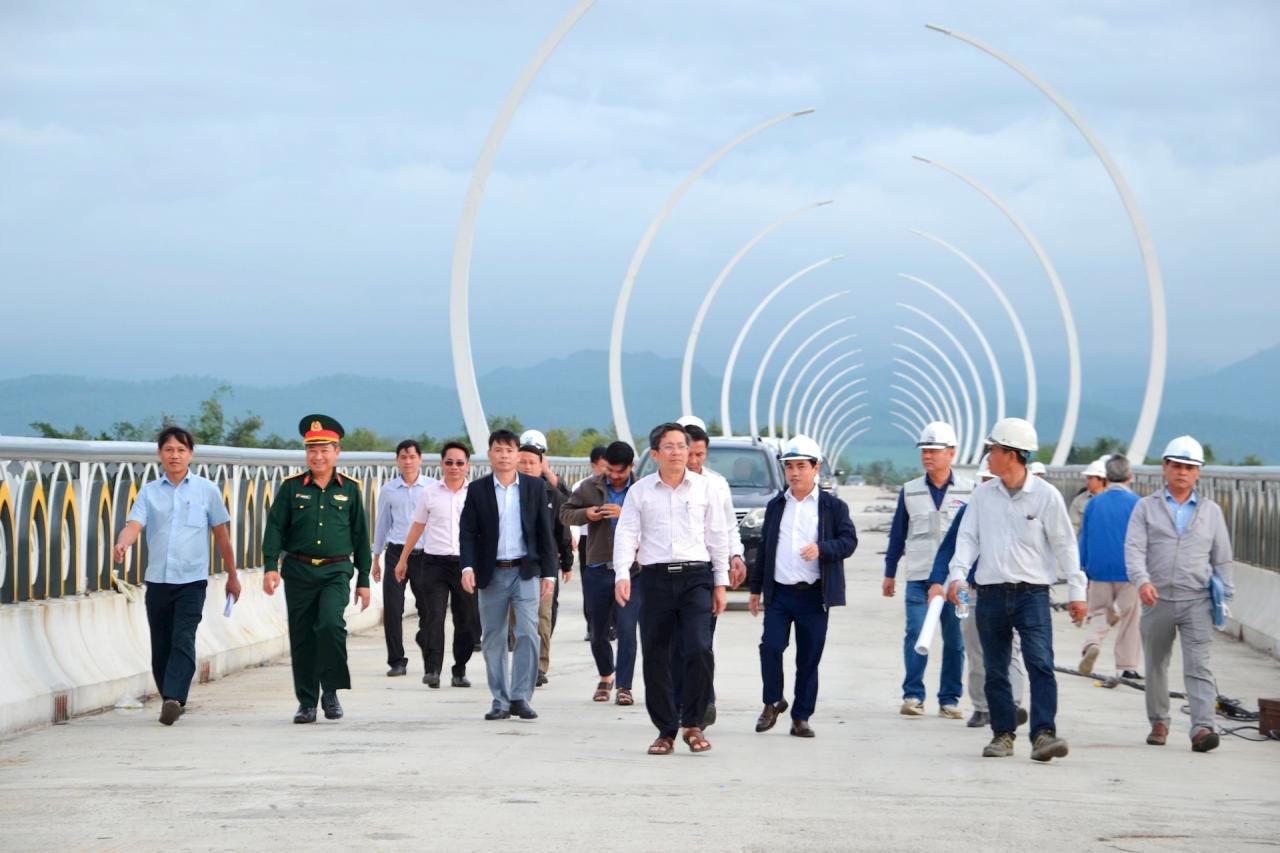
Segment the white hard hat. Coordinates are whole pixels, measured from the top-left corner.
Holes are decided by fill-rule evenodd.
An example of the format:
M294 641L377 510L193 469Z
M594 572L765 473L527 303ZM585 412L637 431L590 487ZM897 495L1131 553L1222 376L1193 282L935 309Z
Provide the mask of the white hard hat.
M684 415L676 420L676 423L683 427L691 426L695 426L706 432L706 424L702 419L695 415Z
M1204 453L1201 444L1188 434L1172 439L1163 451L1162 458L1167 461L1175 461L1200 466L1204 464Z
M957 443L955 431L949 424L941 421L935 421L926 424L919 436L916 446L923 449L928 448L942 449L955 447Z
M816 464L822 461L821 450L817 442L805 435L797 434L784 444L782 452L779 457L781 460L794 459L812 459Z
M1084 470L1082 475L1086 478L1091 477L1096 477L1104 479L1107 477L1106 466L1107 461L1112 457L1108 454L1101 457L1090 463Z
M995 475L991 471L989 465L989 455L985 453L982 457L978 467L977 474L980 480L985 480L994 479Z
M1005 418L994 425L987 439L987 443L1032 453L1038 450L1038 441L1035 429L1028 421L1020 418Z
M519 446L524 447L528 446L536 448L545 453L547 449L547 440L545 436L541 431L534 429L530 429L523 432L519 438Z
M1037 461L1029 462L1028 471L1031 475L1045 476L1047 472L1046 466L1041 462Z

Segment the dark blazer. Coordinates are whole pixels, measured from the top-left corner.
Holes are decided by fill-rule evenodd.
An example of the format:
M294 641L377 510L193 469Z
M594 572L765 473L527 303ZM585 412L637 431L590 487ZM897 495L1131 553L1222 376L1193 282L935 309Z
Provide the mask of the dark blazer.
M494 478L491 474L470 483L459 526L460 565L471 568L475 571L477 588L486 588L492 579L496 568L499 523ZM556 576L557 550L553 535L547 487L541 478L518 475L522 533L526 547L526 556L518 570L522 579L537 577L552 578Z
M850 517L848 506L840 499L819 490L818 505L818 536L820 583L825 608L846 605L845 580L843 561L853 554L857 545L856 531ZM773 593L775 560L782 515L785 508L785 490L772 499L766 507L757 559L749 579L751 594L763 594L766 604Z

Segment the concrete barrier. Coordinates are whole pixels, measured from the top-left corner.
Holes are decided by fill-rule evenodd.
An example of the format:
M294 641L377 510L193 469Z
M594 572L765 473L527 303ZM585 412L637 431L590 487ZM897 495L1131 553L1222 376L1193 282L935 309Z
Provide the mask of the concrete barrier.
M1230 605L1232 615L1228 620L1226 632L1253 647L1280 660L1280 573L1237 561L1234 565L1235 596Z
M155 694L150 668L150 643L144 601L116 592L96 592L88 595L0 606L0 736L111 708L123 697L144 698ZM211 576L202 622L197 634L197 679L215 680L236 671L261 664L288 653L287 614L283 590L270 597L262 592L261 570L241 570L242 594L229 617L224 617L225 575ZM382 624L381 584L373 583L370 608L363 612L350 603L344 614L349 632L373 630ZM406 588L406 615L416 612L412 594Z

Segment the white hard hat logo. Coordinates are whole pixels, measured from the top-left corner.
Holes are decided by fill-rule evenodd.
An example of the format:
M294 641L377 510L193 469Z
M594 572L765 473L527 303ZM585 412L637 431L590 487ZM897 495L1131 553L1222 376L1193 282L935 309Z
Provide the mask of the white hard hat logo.
M955 431L947 422L935 421L925 425L918 438L917 447L922 448L940 448L955 447L957 443Z
M821 450L816 441L804 435L798 434L786 443L780 456L781 460L792 459L811 459L817 462L821 462L822 458Z
M1162 455L1163 460L1175 461L1200 466L1204 464L1204 453L1202 445L1195 439L1189 435L1184 435L1170 440Z

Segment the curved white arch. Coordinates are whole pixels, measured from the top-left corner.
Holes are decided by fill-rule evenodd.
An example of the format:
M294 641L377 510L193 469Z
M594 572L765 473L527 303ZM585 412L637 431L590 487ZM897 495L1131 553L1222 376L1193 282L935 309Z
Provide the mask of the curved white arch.
M898 417L914 430L909 433L913 444L918 440L918 435L926 423L918 420L920 416L910 405L899 399L895 398L891 398L889 403L897 405L917 419L915 422L901 412L895 410L889 412L890 417Z
M847 420L855 414L857 410L863 408L867 404L860 404L860 405L842 415L839 421L840 428L846 431L850 428L854 428L872 419L872 415L863 415L851 421ZM827 445L819 443L820 448Z
M1163 282L1152 240L1135 198L1120 170L1100 141L1071 105L1024 66L996 49L966 34L929 23L928 28L970 44L1005 64L1033 85L1060 109L1082 135L1102 164L1118 193L1135 232L1147 279L1151 315L1152 337L1147 385L1135 430L1127 452L1130 458L1142 459L1146 456L1159 415L1167 364L1167 321ZM1057 459L1063 443L1060 439L1052 464L1061 464Z
M952 307L963 319L980 342L992 373L996 396L996 422L1005 418L1005 392L1002 375L998 362L986 336L978 325L962 305L936 286L925 280L906 273L899 273L900 277L918 284L928 289Z
M962 442L966 447L977 430L975 429L972 402L967 386L962 376L949 356L929 338L904 326L895 326L895 329L909 334L930 348L943 362L951 373L963 401L965 415L964 424L964 429L958 442Z
M896 343L892 346L908 352L937 377L938 383L934 383L930 377L929 382L938 392L939 398L949 402L948 409L948 422L957 433L957 436L966 435L964 431L963 412L951 383L934 362L927 358L917 350L903 344ZM902 362L910 366L909 362Z
M946 420L943 408L928 390L918 381L913 377L900 371L893 371L892 376L912 383L921 393L925 401L930 405L925 408L933 413L932 420Z
M928 412L928 408L924 401L908 389L900 385L894 384L889 384L889 389L909 396L914 402L920 406L920 411L912 407L908 407L913 414L917 414L925 419L921 424L921 432L929 420L927 416ZM889 402L898 402L906 406L906 401L899 398L891 398Z
M946 326L931 315L916 307L903 303L898 303L898 305L920 316L937 327L959 352L970 372L978 400L978 419L975 428L971 429L968 449L960 452L960 458L976 463L975 457L979 452L979 433L984 433L990 425L987 419L987 410L985 393L981 377L967 349Z
M832 340L815 352L804 364L797 373L783 408L783 438L787 437L789 433L789 420L787 416L795 390L795 386L810 368L824 355L839 344L856 337L855 333ZM793 354L788 360L775 383L773 398L777 397L782 382L791 364L805 347L816 335L805 341ZM773 424L773 400L771 400L770 423ZM854 351L860 352L860 349Z
M1052 262L1034 234L1029 229L998 196L973 178L946 165L914 154L915 159L943 170L958 178L979 192L1003 213L1018 231L1036 256L1049 280L1058 304L1066 337L1068 361L1068 391L1063 423L1050 465L1064 465L1074 438L1080 400L1080 357L1077 331L1067 296Z
M611 407L617 439L634 445L627 418L622 377L622 343L627 309L636 278L645 257L660 227L684 195L699 178L736 147L762 131L789 119L813 113L813 108L781 114L762 123L740 135L706 159L681 182L649 225L634 252L623 280L615 307L611 329L609 357L609 376Z
M862 362L843 369L833 374L821 388L812 394L812 400L809 404L806 412L806 405L808 394L802 399L797 411L796 425L797 431L806 435L813 436L813 416L816 408L834 384L843 377L865 366Z
M716 295L728 276L741 260L761 241L773 231L804 213L821 206L832 204L834 200L823 200L802 207L792 211L765 227L742 246L732 257L716 277L704 297L695 316L686 344L681 366L681 406L683 415L693 415L691 386L693 363L698 338L707 314ZM753 427L751 434L756 435Z
M848 446L859 437L869 431L872 427L864 427L856 429L852 427L839 437L833 445L839 448L830 459L833 470Z
M914 442L918 435L918 431L914 433L907 427L897 422L890 422L889 426L893 427L898 429L906 435ZM897 413L891 413L892 415Z
M837 432L839 428L850 415L867 408L870 404L866 402L854 403L859 397L866 394L865 390L842 400L840 404L834 408L828 421L828 427L820 431L815 429L815 440L818 441L820 447L829 445L831 439Z
M765 296L754 308L736 337L730 351L722 377L720 402L722 429L722 435L729 436L733 434L731 429L729 401L733 371L742 346L755 321L764 310L780 293L797 280L811 272L837 260L841 259L844 255L834 255L804 267L784 280Z
M793 317L774 338L759 362L753 381L749 402L749 435L754 436L759 435L759 426L757 418L757 413L759 392L767 366L774 352L784 338L801 319L824 304L840 296L848 295L851 291L842 291L819 299Z
M557 25L540 46L513 85L491 126L470 179L454 247L450 281L450 301L449 306L451 349L457 392L465 426L473 447L480 448L486 445L489 431L479 392L472 350L469 321L469 276L474 244L475 228L486 183L491 172L499 149L515 113L540 70L572 28L594 4L595 0L582 0Z
M795 433L790 429L791 421L791 404L803 378L807 370L826 349L818 352L797 375L784 403L782 411L784 437ZM861 348L854 348L835 357L826 362L814 375L801 398L803 403L828 371L841 362L862 352ZM796 408L795 432L799 431L801 427L800 416L800 408Z
M836 320L826 325L813 333L802 342L792 353L784 364L775 380L771 393L768 412L768 436L772 438L776 437L775 422L776 406L782 383L792 365L803 351L813 342L840 324L856 318L854 314ZM824 349L828 349L836 343L856 337L855 333L837 340ZM808 362L802 370L808 367Z
M837 400L851 401L866 396L869 392L865 389L857 391L846 398L840 396L865 381L865 377L860 377L843 385L830 396L815 418L814 436L815 440L819 440L819 444L824 443L817 437L829 434L830 421L834 415L833 406Z

